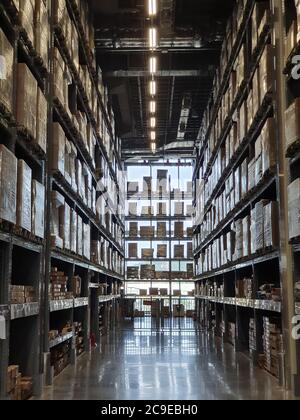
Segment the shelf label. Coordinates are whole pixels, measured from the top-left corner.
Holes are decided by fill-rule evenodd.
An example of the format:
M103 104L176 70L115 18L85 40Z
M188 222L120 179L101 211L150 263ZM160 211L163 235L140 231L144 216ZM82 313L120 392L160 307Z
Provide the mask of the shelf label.
M0 340L6 340L7 336L6 338L6 321L4 317L0 315Z

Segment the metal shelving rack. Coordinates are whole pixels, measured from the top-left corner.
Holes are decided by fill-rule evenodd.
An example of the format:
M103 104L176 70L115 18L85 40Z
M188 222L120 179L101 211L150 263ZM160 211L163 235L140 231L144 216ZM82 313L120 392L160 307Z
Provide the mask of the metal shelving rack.
M258 362L258 355L263 351L262 334L263 317L267 316L278 319L282 326L285 354L280 354L280 384L291 389L292 376L296 373L294 355L295 344L291 339L291 318L295 310L289 296L291 292L290 279L292 274L285 267L291 267L287 247L288 222L287 218L288 210L286 193L287 189L284 164L284 133L282 76L282 54L285 37L282 27L282 2L278 0L270 0L271 24L267 23L263 29L248 66L247 74L238 91L224 123L223 128L209 159L203 178L206 183L218 153L224 142L232 124L234 114L251 88L251 81L259 62L266 44L271 42L275 46L276 66L276 88L273 95L266 96L247 134L240 144L205 205L204 214L209 211L216 198L222 192L227 178L241 163L258 136L267 118L272 116L276 119L277 149L277 165L268 172L263 178L221 222L209 235L194 245L196 263L203 250L226 231L231 223L250 213L255 203L262 199L271 197L277 201L281 212L278 222L280 234L280 249L269 249L223 266L218 269L196 276L196 287L198 291L201 285L211 285L215 282L219 286L223 285L225 297L205 296L196 292L197 317L203 326L213 329L217 335L222 337L225 342L229 342L229 323L236 323L236 336L235 349L249 354L249 321L253 318L256 331L256 351L251 352L254 362ZM248 0L245 4L244 13L217 95L211 100L212 118L207 131L199 135L198 155L193 178L195 194L201 166L204 164L205 150L228 84L231 72L243 42L248 36L252 12L256 1ZM259 288L270 272L272 280L282 291L282 303L273 301L257 301L255 296ZM253 299L237 299L235 288L237 280L253 277ZM200 222L196 217L194 229L195 236L200 230ZM193 202L196 206L196 194Z
M117 243L111 232L100 224L91 210L73 190L64 177L50 171L50 157L52 149L52 125L53 117L60 122L68 138L76 147L81 161L87 164L92 174L94 187L97 183L94 165L84 147L83 140L64 111L53 95L53 46L58 46L65 60L77 90L77 98L93 127L97 142L96 149L108 166L110 175L117 188L120 203L124 202L123 187L119 185L117 172L123 169L110 121L98 88L97 72L93 67L76 2L67 0L67 5L70 17L78 31L81 51L85 58L93 86L97 91L97 96L107 125L109 129L114 158L112 163L101 138L79 76L74 67L53 20L55 4L53 0L47 0L50 36L49 45L49 63L44 63L34 49L25 31L21 27L18 13L11 0L0 0L0 26L14 49L14 102L11 114L0 103L0 122L1 142L20 159L24 159L33 170L34 179L44 184L46 189L45 218L45 240L41 240L4 221L0 221L0 323L1 327L0 350L0 399L9 399L6 388L8 364L19 365L22 375L33 377L33 394L39 396L45 384L50 385L53 381L53 369L50 362L51 350L66 342L71 343L70 363L75 362L76 358L74 331L50 341L48 337L49 329L65 321L83 323L84 350L89 351L92 336L96 343L100 341L99 327L92 320L99 315L99 304L104 305L104 312L110 313L109 326L115 328L119 319L120 287L124 278L123 272L117 273L68 251L50 247L50 195L52 189L59 191L71 205L92 227L94 237L107 239L110 247L117 252L120 257L124 259L124 220L112 206L112 200L107 192L107 204L113 213L113 221L118 224L123 233L121 243ZM17 126L14 117L17 99L16 84L17 62L26 63L48 101L48 139L47 154L32 142L31 138L22 127ZM48 293L51 267L60 267L68 276L77 275L82 278L82 296L62 301L51 301ZM27 285L34 286L37 292L37 301L33 303L13 306L10 301L10 284L17 285L26 278ZM99 289L103 284L107 284L107 296L99 296Z
M184 263L193 263L193 258L172 258L172 247L174 243L184 244L192 241L192 237L185 236L177 238L172 230L172 222L178 221L185 222L192 220L192 216L181 215L175 216L172 215L172 204L176 201L192 202L192 193L184 192L175 194L171 189L171 180L169 175L167 181L167 193L160 193L152 189L148 196L143 192L133 193L127 192L127 198L128 202L132 202L147 201L149 206L153 207L153 202L165 202L169 207L166 215L146 216L139 215L134 216L128 215L125 217L126 223L135 222L141 223L150 221L152 228L154 223L162 221L166 222L167 236L161 237L156 236L154 237L136 237L130 236L126 231L126 243L134 242L138 243L142 242L146 242L150 244L150 248L154 248L154 243L164 242L167 246L167 258L130 258L127 254L126 259L126 264L141 262L150 264L157 262L165 263L168 267L167 271L169 272L165 279L141 279L126 278L125 283L148 283L151 289L153 283L168 283L170 292L167 296L156 296L150 295L142 297L137 294L136 301L147 300L155 303L159 298L165 302L168 301L168 305L170 309L170 315L173 311L173 304L182 303L190 297L186 296L173 296L172 291L172 285L192 281L192 278L183 279L179 278L176 279L172 277L172 262L179 262L179 267ZM164 163L149 162L150 171L149 176L154 181L154 168L165 169L177 167L179 171L180 166L191 166L184 163L174 163L170 162ZM145 166L145 164L128 163L127 168L134 166ZM136 306L141 306L138 302Z

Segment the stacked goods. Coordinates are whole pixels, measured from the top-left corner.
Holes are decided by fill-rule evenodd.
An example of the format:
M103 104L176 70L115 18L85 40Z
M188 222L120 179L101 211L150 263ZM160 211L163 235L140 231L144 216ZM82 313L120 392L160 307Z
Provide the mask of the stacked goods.
M274 376L279 377L280 358L279 360L280 353L284 353L283 342L283 337L281 331L278 325L278 320L264 317L263 324L264 335L263 336L264 358L264 368Z
M45 187L37 181L33 179L32 184L32 214L31 216L32 232L35 236L44 239L45 219L44 215L45 199Z
M128 246L128 254L129 258L136 258L138 257L137 250L138 252L137 243L129 243Z
M186 216L190 216L190 218L193 214L193 212L194 210L192 205L187 205L186 208Z
M299 218L300 206L300 178L298 178L288 186L288 197L289 219L289 239L293 239L300 236L300 222Z
M0 145L0 218L6 221L11 223L16 224L17 196L17 160L13 154L3 145Z
M82 281L80 277L78 276L74 276L71 278L70 287L71 291L75 299L76 298L81 296L82 285Z
M269 1L261 1L263 2L259 2L255 3L255 4L252 16L252 23L251 27L252 31L252 52L254 51L256 47L261 34L263 30L264 26L270 22L270 18Z
M164 170L158 170L157 173L157 190L158 194L162 196L167 194L167 179L168 171Z
M184 226L183 222L175 222L174 227L174 237L179 238L183 238L184 236Z
M146 289L140 289L140 296L147 296L148 292L148 290Z
M132 237L137 237L138 235L138 223L136 222L131 222L129 226L129 236Z
M160 216L166 216L167 212L167 204L163 202L164 203L157 203L157 215Z
M70 361L71 342L69 341L58 346L51 350L51 366L53 366L54 370L54 374L56 377L60 373L69 365Z
M168 296L168 289L165 289L161 288L160 291L160 296Z
M150 288L149 291L149 295L152 296L158 296L159 294L159 289L157 288Z
M142 206L141 215L142 216L146 217L153 216L154 214L154 210L152 206Z
M282 298L282 292L280 288L275 288L277 287L273 284L264 284L259 287L259 291L257 293L257 299L262 300L272 300L277 302L281 302Z
M11 400L17 400L17 401L29 399L33 393L33 382L32 377L23 377L19 371L19 366L13 365L8 366L7 375L7 392Z
M139 190L139 183L137 182L128 182L127 185L127 191L129 195L131 195L138 194Z
M141 265L140 268L140 278L143 279L155 279L155 265Z
M157 257L160 258L167 258L167 245L159 245L161 244L157 245Z
M168 271L156 271L156 277L154 277L158 280L164 280L169 279L170 272Z
M188 259L192 259L193 257L193 246L192 242L188 242L187 245L187 257Z
M193 227L189 227L188 229L187 227L187 237L189 238L193 237Z
M249 324L249 348L250 352L256 352L257 350L257 337L256 324L254 319L250 319Z
M16 118L17 122L31 137L37 141L36 137L37 123L37 98L38 86L36 80L30 71L26 64L18 64L17 74L18 76L17 83L18 97L16 114Z
M300 98L296 98L295 100L286 111L285 114L285 122L286 144L287 151L290 147L299 142L300 138Z
M183 304L179 304L177 305L173 305L173 316L176 317L185 317L185 308ZM174 296L176 296L174 290Z
M147 259L153 259L154 253L154 249L142 249L142 258Z
M253 293L253 280L252 278L248 279L249 278L244 278L244 279L236 281L236 298L248 299L252 299Z
M47 66L48 60L48 48L47 48L49 37L48 14L47 6L43 0L35 0L34 26L34 47L37 53L42 59L44 66Z
M127 270L127 279L139 279L139 268L137 267L129 267L128 265Z
M143 238L154 238L155 234L155 228L150 226L141 226L140 229L140 237Z
M0 30L0 56L4 66L1 66L0 79L0 105L4 105L5 109L9 112L12 112L13 108L13 71L14 51L12 45L10 44L1 28Z
M83 326L81 322L74 322L75 339L76 353L77 356L81 355L84 351L84 343L83 330Z
M150 196L151 196L152 190L152 178L150 177L144 177L143 180L143 195L147 197Z
M164 222L158 222L157 225L157 237L159 238L163 238L167 236L167 234L166 223Z
M60 218L59 216L61 211L60 208L65 206L65 200L63 196L59 193L55 191L51 191L51 236L52 246L55 247L63 248L63 240L60 236Z
M58 300L71 299L73 296L73 294L68 292L67 287L68 281L68 277L62 272L58 271L58 269L54 267L52 267L50 275L50 296L51 300Z
M184 245L174 245L174 258L184 258Z
M131 203L133 202L129 203L129 213L128 211L129 216L137 216L137 203Z
M11 304L19 304L32 303L37 301L36 291L34 287L28 286L21 286L11 285L10 288L10 300Z
M170 315L170 310L169 306L164 306L163 309L163 317L165 318L169 318L171 314Z
M171 276L172 279L186 279L187 277L187 272L181 271L172 271Z

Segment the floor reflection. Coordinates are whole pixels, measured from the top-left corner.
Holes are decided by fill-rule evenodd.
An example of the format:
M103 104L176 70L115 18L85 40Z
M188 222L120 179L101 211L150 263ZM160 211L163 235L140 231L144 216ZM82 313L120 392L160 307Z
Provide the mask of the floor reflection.
M181 320L181 324L167 322L162 330L157 331L149 319L143 320L139 319L132 324L125 324L124 329L116 332L103 340L102 345L91 354L81 357L75 367L68 367L55 381L54 386L47 389L41 399L81 399L104 400L180 400L253 399L289 399L289 394L280 389L275 379L258 368L253 367L249 359L241 354L236 355L232 347L215 342L214 338L206 333L195 330L193 320Z

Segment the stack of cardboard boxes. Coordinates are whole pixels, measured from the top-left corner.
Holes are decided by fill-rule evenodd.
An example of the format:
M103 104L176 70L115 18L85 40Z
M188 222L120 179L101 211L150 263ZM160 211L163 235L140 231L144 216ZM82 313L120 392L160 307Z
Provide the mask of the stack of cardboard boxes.
M251 318L249 322L249 347L250 353L252 352L256 352L257 350L257 339L256 324L255 319Z
M32 397L33 391L33 382L32 377L22 377L22 374L20 373L19 366L15 365L9 365L7 372L7 392L9 396L12 400L16 400L18 401L22 400L26 400Z
M278 326L278 320L275 319L273 320L267 317L264 317L263 323L264 337L263 335L264 357L264 368L274 376L279 377L280 359L280 354L284 354L283 338L281 330Z
M34 287L30 286L23 286L11 285L10 288L10 300L11 304L19 304L32 303L37 302L37 300L36 291Z
M68 278L65 274L54 267L52 267L50 277L50 281L51 283L49 287L49 292L51 300L59 300L70 299L74 296L72 292L68 292Z

